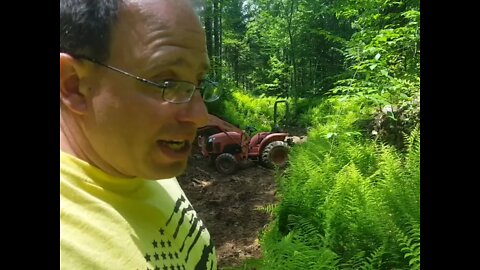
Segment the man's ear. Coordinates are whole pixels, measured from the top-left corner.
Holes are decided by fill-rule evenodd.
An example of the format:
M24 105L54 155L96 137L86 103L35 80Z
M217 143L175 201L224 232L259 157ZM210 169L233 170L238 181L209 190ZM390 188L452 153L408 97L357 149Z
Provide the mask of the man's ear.
M81 68L76 59L69 55L64 53L60 53L60 101L68 108L73 112L79 114L85 114L87 107L86 100L85 96L81 93L80 88L80 77L81 79L80 70Z

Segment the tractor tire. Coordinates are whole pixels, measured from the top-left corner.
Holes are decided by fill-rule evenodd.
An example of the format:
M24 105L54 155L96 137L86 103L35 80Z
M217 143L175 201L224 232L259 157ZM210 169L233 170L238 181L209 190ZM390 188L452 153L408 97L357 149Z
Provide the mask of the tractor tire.
M215 160L215 165L218 171L223 174L227 175L232 174L237 171L238 167L238 163L234 156L232 154L228 153L223 153L218 156Z
M266 146L263 151L261 155L261 161L262 165L268 168L272 168L277 167L282 168L287 165L289 148L286 142L280 141L273 141Z

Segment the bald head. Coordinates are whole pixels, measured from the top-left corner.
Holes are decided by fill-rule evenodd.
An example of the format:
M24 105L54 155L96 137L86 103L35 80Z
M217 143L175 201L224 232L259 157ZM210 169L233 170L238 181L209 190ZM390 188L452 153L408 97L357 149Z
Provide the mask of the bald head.
M88 56L103 62L109 58L111 32L113 26L117 23L119 12L132 11L139 11L143 13L148 13L154 5L164 1L164 8L155 11L161 13L161 17L165 18L165 23L176 24L180 23L185 19L191 19L199 23L198 19L191 1L185 0L97 0L93 1L83 0L60 0L60 45L61 51L76 56ZM185 14L190 14L185 18Z
M154 8L158 16L158 17L165 18L165 20L170 22L173 24L177 24L183 21L183 19L195 19L198 23L198 17L195 13L194 9L190 1L186 0L126 0L124 6L127 9L137 9L141 12L147 14ZM163 7L160 9L156 8L159 4Z

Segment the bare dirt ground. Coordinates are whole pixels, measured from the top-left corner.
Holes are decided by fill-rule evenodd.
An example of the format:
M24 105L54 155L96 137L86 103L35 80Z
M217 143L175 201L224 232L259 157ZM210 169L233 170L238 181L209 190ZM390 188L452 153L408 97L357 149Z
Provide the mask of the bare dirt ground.
M177 177L187 196L201 219L205 222L215 244L217 252L219 269L229 266L236 266L246 259L251 258L261 258L261 252L258 237L261 230L272 220L267 213L257 210L257 207L265 206L276 201L275 195L276 189L274 177L274 171L253 164L238 171L233 175L227 176L222 175L215 170L214 166L208 165L207 161L195 153L190 160L188 169L184 175Z
M253 163L249 164L232 175L226 176L217 172L213 165L209 165L207 160L202 157L198 148L194 147L186 172L177 178L184 191L201 219L205 222L215 244L217 252L219 269L239 265L246 259L261 257L261 251L258 239L259 234L272 218L269 214L259 210L257 208L276 202L275 171ZM297 137L292 139L297 143L303 143L306 138Z

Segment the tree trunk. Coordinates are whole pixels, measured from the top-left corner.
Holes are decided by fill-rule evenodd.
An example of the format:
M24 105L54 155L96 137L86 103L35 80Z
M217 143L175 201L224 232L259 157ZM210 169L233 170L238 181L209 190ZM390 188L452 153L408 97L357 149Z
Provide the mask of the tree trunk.
M287 29L289 38L290 48L290 60L293 68L293 72L291 76L291 84L292 82L291 91L291 95L294 99L294 108L296 103L297 95L297 68L295 54L295 43L293 35L292 26L293 28L292 23L294 11L296 0L291 0L290 2L290 6L288 14L288 22Z
M219 61L220 51L220 23L219 25L221 14L219 10L219 1L221 0L213 0L213 37L214 39L213 44L214 42L213 51L214 49L213 58L215 59L213 67L214 72L215 80L219 80L221 66L221 62Z
M213 35L212 26L212 6L210 1L206 1L205 8L204 20L205 26L206 39L208 55L209 58L212 66L214 65L213 52L213 44L212 39Z

